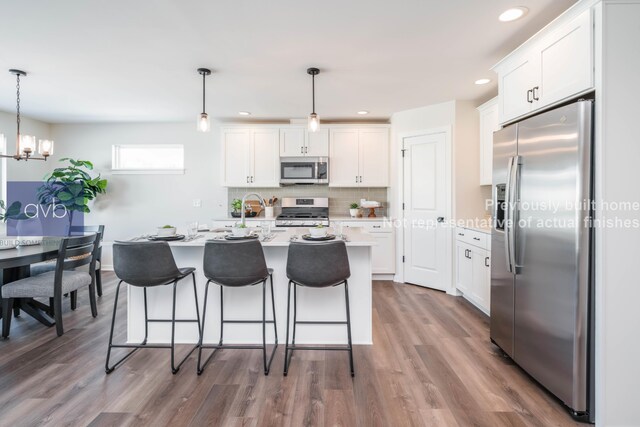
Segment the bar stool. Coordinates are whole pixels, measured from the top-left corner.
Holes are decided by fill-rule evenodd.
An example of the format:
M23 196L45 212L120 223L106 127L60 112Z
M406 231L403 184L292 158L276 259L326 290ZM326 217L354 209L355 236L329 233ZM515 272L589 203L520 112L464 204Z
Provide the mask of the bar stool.
M239 240L237 241L208 241L205 245L203 270L205 276L208 280L205 287L202 333L198 353L198 365L197 372L199 376L218 349L261 349L263 353L264 374L268 375L278 344L273 286L273 270L267 268L262 246L257 240ZM224 320L224 288L253 286L262 283L262 320ZM225 323L246 324L262 324L263 345L229 345L223 344L223 328ZM220 336L218 344L203 344L204 327L206 319L208 291L211 282L220 286ZM274 324L275 344L267 361L266 333L266 323ZM270 282L273 320L266 320L266 282L268 278ZM214 349L207 359L201 364L202 349Z
M287 376L290 360L295 350L319 350L348 351L349 355L351 376L354 377L354 367L352 347L350 313L348 289L348 279L350 275L350 270L348 256L344 241L317 243L293 242L289 245L287 265L287 276L289 280L288 291L286 340L285 351L284 376ZM346 321L297 321L297 286L313 288L321 288L334 287L344 283L346 311ZM295 340L296 324L343 324L347 326L348 346L295 346ZM291 346L289 344L290 311L291 287L292 283L294 296L293 311L293 330Z
M175 323L197 323L200 343L202 334L201 329L195 275L195 268L177 268L170 246L165 242L116 242L113 246L113 256L114 270L119 280L116 290L107 356L105 366L106 374L110 373L140 348L171 348L171 369L173 374L177 373L182 365L198 346L197 343L180 362L176 367L175 362ZM124 282L132 286L143 288L144 298L145 336L141 344L113 344L113 337L120 286ZM171 319L149 319L147 312L147 288L169 285L173 284L172 315ZM176 290L178 282L188 276L192 276L196 313L196 319L176 319ZM147 344L148 332L148 326L149 322L160 322L171 323L171 344ZM113 365L109 366L111 348L134 348Z

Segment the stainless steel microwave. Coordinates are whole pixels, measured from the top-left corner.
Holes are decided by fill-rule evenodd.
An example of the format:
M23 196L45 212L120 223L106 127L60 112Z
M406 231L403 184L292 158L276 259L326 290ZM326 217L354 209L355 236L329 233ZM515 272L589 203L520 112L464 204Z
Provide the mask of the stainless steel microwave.
M281 157L280 180L280 185L305 184L328 184L328 159L321 157L305 157L289 158Z

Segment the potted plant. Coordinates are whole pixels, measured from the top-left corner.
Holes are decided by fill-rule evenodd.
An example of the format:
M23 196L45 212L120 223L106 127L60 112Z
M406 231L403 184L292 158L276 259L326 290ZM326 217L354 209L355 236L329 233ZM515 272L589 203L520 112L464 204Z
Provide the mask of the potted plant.
M239 217L241 216L242 202L240 199L233 199L232 204L231 202L232 211L231 213L232 217Z
M78 160L67 158L61 158L60 162L68 162L68 164L62 167L54 169L49 175L45 177L45 182L38 191L38 199L41 204L57 203L64 206L69 213L69 225L73 224L73 212L90 213L89 202L94 199L100 194L106 193L107 183L107 179L102 179L100 175L92 177L89 172L94 169L92 162L84 160ZM69 233L71 229L69 226Z
M350 216L353 218L359 216L360 211L358 203L354 203L356 202L350 204L350 210L349 208Z

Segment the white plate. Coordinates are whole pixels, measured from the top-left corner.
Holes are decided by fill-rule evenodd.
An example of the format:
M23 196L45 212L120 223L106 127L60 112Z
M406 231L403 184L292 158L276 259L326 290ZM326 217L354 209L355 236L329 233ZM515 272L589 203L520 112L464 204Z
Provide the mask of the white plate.
M8 238L3 238L5 239L0 239L0 250L7 250L16 248L18 243L16 239Z
M38 245L42 244L43 240L43 236L26 236L24 237L19 237L16 239L19 246L29 246Z

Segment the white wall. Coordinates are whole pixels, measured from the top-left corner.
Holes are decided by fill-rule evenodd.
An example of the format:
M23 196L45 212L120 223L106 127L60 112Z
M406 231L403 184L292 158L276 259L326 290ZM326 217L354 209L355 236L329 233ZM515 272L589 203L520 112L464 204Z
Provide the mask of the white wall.
M60 124L51 126L51 133L56 142L56 158L67 157L93 161L96 171L108 180L107 194L99 196L85 220L89 224L102 224L106 225L105 240L112 241L154 231L155 227L169 224L184 228L186 222L196 220L206 224L213 218L226 214L227 190L220 186L219 161L219 127L214 125L209 133L196 132L195 123L181 123L90 124ZM177 144L185 144L185 175L111 175L111 156L113 144ZM193 199L202 199L202 208L193 208Z
M638 248L640 241L640 228L599 228L596 232L596 403L596 419L599 426L637 426L639 422L638 412L640 373L640 312L637 305L640 300L640 281L637 268ZM597 37L598 55L602 57L602 67L597 87L596 114L601 125L596 127L596 199L603 201L640 201L640 169L638 165L640 150L637 127L640 108L637 98L640 88L637 72L640 68L640 53L635 44L640 38L640 1L630 2L605 2L602 9L604 22L602 38ZM625 219L639 219L639 212L606 212L598 210L595 218L614 217Z

